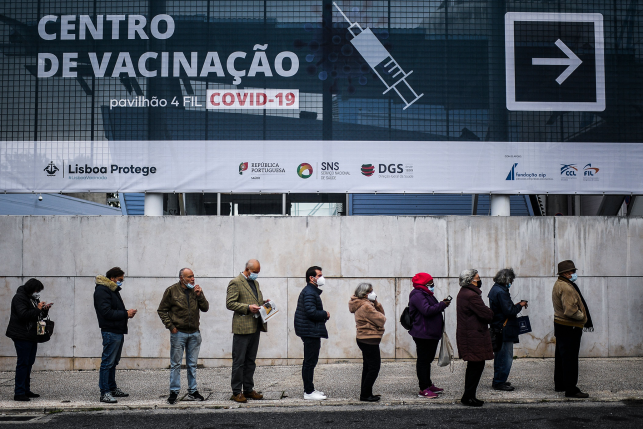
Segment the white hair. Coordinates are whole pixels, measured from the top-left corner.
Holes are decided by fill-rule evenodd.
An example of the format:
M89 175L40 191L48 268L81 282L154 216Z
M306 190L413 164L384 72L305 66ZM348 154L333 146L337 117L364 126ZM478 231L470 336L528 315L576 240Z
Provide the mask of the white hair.
M460 273L459 278L459 284L461 287L465 286L470 285L473 279L478 272L476 269L465 269Z
M372 288L372 284L368 283L360 283L357 287L355 291L355 296L359 298L363 298L369 294L369 292Z

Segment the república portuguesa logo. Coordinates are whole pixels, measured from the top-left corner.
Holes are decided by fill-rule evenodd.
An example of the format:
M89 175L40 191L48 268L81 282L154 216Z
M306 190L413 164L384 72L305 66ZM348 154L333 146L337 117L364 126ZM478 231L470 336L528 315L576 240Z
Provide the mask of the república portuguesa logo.
M363 164L361 167L361 171L362 175L369 177L370 177L374 174L375 170L375 167L371 164Z
M239 166L239 175L242 175L244 171L246 171L248 168L248 162L242 162Z
M298 166L297 171L298 176L304 179L310 178L312 176L313 172L313 168L311 164L307 163L303 163Z
M56 172L59 171L58 167L51 161L49 165L43 170L48 173L47 176L55 176Z

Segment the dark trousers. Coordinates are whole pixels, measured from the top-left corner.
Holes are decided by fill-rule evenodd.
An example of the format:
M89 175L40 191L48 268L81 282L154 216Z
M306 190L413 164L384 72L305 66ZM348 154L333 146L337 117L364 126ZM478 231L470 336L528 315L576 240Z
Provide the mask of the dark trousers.
M554 323L554 333L556 338L555 359L554 384L556 390L564 390L569 396L577 393L581 390L577 387L579 368L579 355L582 332L582 328L562 325Z
M369 344L363 343L357 340L357 344L362 352L363 358L363 368L362 372L360 398L366 398L373 395L373 386L378 376L381 365L381 357L379 344Z
M103 345L103 349L99 374L99 387L101 395L116 390L117 386L115 378L116 369L121 357L124 341L124 334L117 334L105 331L102 331Z
M258 330L253 334L248 334L244 335L238 334L233 334L232 363L231 387L234 395L244 392L252 392L254 389L254 375L256 367L256 359L260 337L260 331Z
M476 393L477 389L480 379L485 367L485 361L468 361L465 376L465 390L462 399L465 400L469 399L476 398Z
M31 391L30 386L30 375L36 356L38 343L34 342L14 340L14 345L16 350L17 358L15 377L15 395L25 395Z
M424 391L429 387L433 385L430 375L431 369L431 364L434 360L439 341L440 340L424 339L412 337L416 344L417 355L416 368L417 377L418 377L420 391Z
M321 338L301 337L304 345L304 358L302 368L302 376L305 393L309 394L315 391L313 380L314 378L314 371L318 361L321 344Z

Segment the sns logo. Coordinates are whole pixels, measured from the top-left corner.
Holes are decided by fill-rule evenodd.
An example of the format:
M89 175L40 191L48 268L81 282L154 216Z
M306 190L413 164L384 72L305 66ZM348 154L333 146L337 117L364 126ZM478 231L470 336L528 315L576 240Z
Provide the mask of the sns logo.
M576 173L578 170L575 165L576 164L561 164L561 175L570 176L576 176Z
M298 176L304 179L310 178L311 177L313 173L313 169L311 165L307 163L303 163L298 166L297 171Z
M248 162L242 162L239 166L239 175L242 175L244 171L246 171L248 168Z
M593 167L592 168L591 164L587 164L584 168L583 175L586 177L592 177L596 175L599 171L599 168Z

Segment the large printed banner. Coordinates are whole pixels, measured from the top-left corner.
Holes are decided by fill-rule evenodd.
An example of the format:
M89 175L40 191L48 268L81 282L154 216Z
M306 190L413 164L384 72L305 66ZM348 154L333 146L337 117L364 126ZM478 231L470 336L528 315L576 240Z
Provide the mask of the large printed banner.
M123 141L99 142L0 142L0 192L124 192L321 193L442 193L557 194L643 194L643 143L541 143L377 141Z

